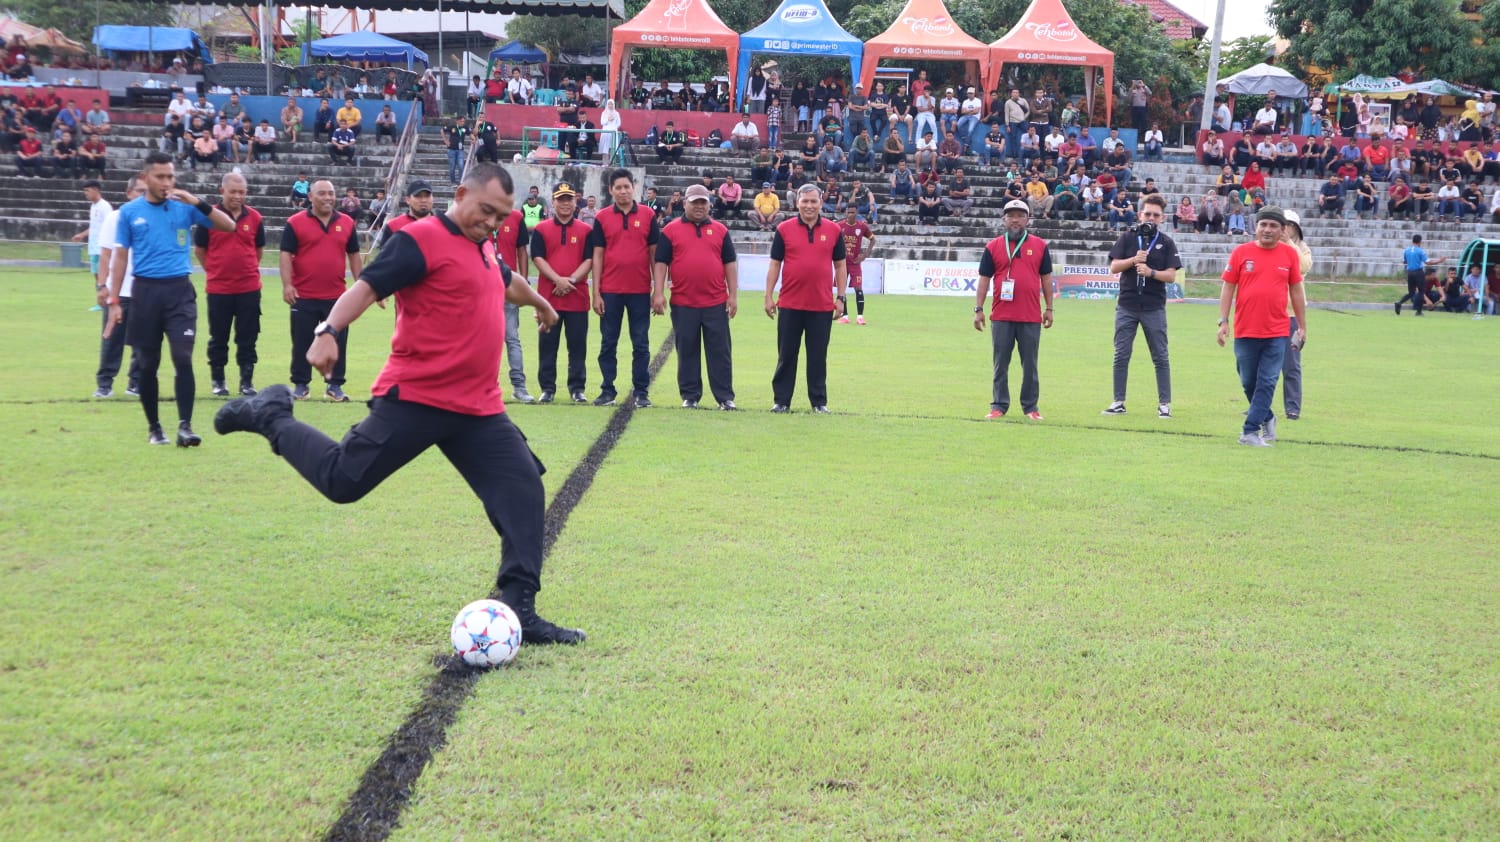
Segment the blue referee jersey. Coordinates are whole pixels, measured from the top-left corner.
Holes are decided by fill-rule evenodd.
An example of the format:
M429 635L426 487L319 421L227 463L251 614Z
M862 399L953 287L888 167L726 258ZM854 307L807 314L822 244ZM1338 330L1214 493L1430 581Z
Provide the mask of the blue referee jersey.
M117 235L118 247L131 249L135 277L140 278L175 278L189 275L191 271L190 252L192 239L191 230L194 225L212 226L209 220L197 207L170 200L156 205L143 196L121 205Z
M1404 255L1406 270L1410 272L1423 270L1428 259L1427 254L1424 249L1417 246L1410 246L1405 250Z

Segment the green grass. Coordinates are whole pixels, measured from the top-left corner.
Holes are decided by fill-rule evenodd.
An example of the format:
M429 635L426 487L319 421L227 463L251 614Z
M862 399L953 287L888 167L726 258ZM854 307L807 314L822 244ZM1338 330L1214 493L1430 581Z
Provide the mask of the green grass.
M1175 419L1156 420L1149 357L1139 342L1127 416L1108 418L1111 304L1065 300L1041 348L1043 424L980 421L989 401L988 339L973 331L965 300L870 297L870 328L836 326L829 372L833 417L812 417L800 389L790 417L768 415L774 328L747 293L734 329L740 414L675 410L674 358L652 394L662 408L637 413L549 558L542 610L591 634L581 649L525 649L513 667L483 677L417 789L395 838L1178 839L1483 839L1499 827L1500 577L1490 502L1497 497L1495 320L1321 311L1311 314L1304 414L1270 451L1234 446L1243 406L1230 351L1216 347L1211 307L1171 308ZM147 448L137 405L89 401L98 322L60 271L0 277L9 325L0 341L0 531L0 746L0 827L21 838L311 838L325 831L433 673L453 612L489 589L499 547L472 495L440 456L430 452L355 506L329 505L252 436L210 437L199 451ZM608 420L605 410L563 405L512 409L558 487ZM354 327L350 385L362 396L382 357L391 315L374 311ZM261 381L286 371L285 306L267 296ZM335 434L364 415L362 406L308 403L297 414ZM197 424L206 431L215 402L202 399Z

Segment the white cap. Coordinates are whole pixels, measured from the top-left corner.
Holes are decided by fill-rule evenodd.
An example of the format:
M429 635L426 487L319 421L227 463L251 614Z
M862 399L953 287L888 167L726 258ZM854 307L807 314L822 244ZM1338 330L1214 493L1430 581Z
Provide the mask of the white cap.
M1003 212L1007 213L1013 210L1018 210L1030 215L1030 208L1027 202L1019 199L1015 199L1008 202L1004 205Z

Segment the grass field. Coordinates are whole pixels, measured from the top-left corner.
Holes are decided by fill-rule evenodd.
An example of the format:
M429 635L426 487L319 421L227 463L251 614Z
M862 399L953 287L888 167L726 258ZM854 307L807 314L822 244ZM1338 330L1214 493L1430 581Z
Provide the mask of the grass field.
M989 342L972 329L966 300L871 297L868 328L836 326L830 357L831 417L813 417L800 390L790 417L768 414L774 328L747 292L734 331L739 414L677 410L672 357L652 393L660 408L636 412L548 558L543 613L590 632L581 648L525 649L512 667L481 676L404 812L393 839L1492 839L1500 825L1500 554L1493 508L1500 495L1499 320L1361 310L1311 313L1303 414L1269 451L1236 446L1243 405L1230 351L1215 346L1212 308L1171 308L1175 419L1156 420L1149 355L1139 342L1126 417L1100 417L1110 397L1111 303L1064 300L1040 351L1044 422L988 421ZM137 404L91 400L98 322L74 273L7 271L0 279L7 325L0 338L0 629L0 836L9 839L302 839L322 837L438 670L453 613L491 587L499 545L467 487L434 450L352 507L327 504L254 436L209 437L198 451L148 447ZM514 406L555 492L610 420L609 409ZM390 313L373 311L351 333L350 391L363 397L387 347ZM260 383L286 376L285 305L266 299ZM335 435L364 415L364 407L308 402L296 413ZM195 425L207 434L216 401L202 397ZM208 393L199 343L199 393Z

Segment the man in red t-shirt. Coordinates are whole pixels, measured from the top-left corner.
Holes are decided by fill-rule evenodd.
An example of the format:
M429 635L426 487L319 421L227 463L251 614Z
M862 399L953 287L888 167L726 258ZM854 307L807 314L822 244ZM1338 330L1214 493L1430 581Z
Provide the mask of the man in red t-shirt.
M1305 342L1307 323L1300 254L1280 238L1287 219L1281 209L1268 205L1256 214L1255 240L1234 248L1224 272L1220 298L1217 342L1223 347L1229 330L1230 313L1233 306L1234 348L1243 389L1250 404L1239 442L1247 446L1266 447L1276 440L1276 425L1271 406L1291 334L1291 345L1300 349ZM1299 328L1291 332L1286 310L1289 297Z
M616 400L617 351L622 320L628 319L632 352L632 383L636 407L643 408L652 406L648 397L650 349L649 345L651 272L652 255L659 238L659 225L655 211L635 201L635 184L630 170L621 168L610 171L608 182L613 204L597 213L589 242L595 284L592 293L592 308L600 316L601 344L598 360L601 372L601 392L594 402L595 406L611 406Z
M666 283L671 280L671 315L678 359L678 383L683 408L697 408L703 396L701 355L706 357L710 388L721 410L735 410L731 352L730 321L737 312L737 256L726 226L711 218L712 194L702 185L691 185L685 193L684 216L664 226L655 251L653 269L652 312L658 315L666 313Z
M432 188L426 179L413 179L407 186L406 212L389 220L379 236L377 245L383 247L389 238L406 226L431 214L433 205Z
M538 615L535 604L543 566L545 492L541 479L541 465L505 412L498 379L504 335L506 299L533 308L544 331L556 323L556 312L528 283L511 283L512 273L498 259L489 239L514 204L512 178L493 163L470 167L447 213L415 222L397 234L315 329L316 337L306 361L328 377L341 353L336 338L373 303L395 294L398 303L391 352L372 389L371 413L338 442L292 416L292 395L284 385L270 386L253 397L231 400L215 416L215 430L221 434L243 431L257 432L316 489L337 504L356 501L435 444L473 489L501 540L501 558L494 595L514 610L521 622L524 644L582 643L584 632L554 625Z
M1008 201L1003 210L1005 233L989 242L981 258L974 314L974 328L982 333L985 326L985 300L990 290L992 278L997 278L989 314L992 344L993 376L991 408L987 419L1003 418L1009 407L1008 370L1012 351L1019 350L1023 372L1020 397L1025 417L1035 421L1044 420L1038 409L1039 389L1037 359L1041 330L1053 326L1053 268L1048 243L1029 234L1030 206L1024 199Z
M43 154L42 145L38 137L35 127L27 125L25 137L19 142L15 156L15 163L19 175L25 177L42 177L41 167L45 160Z
M798 357L805 336L807 392L814 413L829 414L826 380L827 352L833 318L845 314L847 267L844 239L837 224L821 217L823 194L816 184L805 184L796 191L797 216L778 224L773 237L765 286L764 309L769 318L777 319L778 360L773 379L773 413L787 413L795 386ZM779 278L781 289L779 299L774 295Z
M284 301L290 305L291 333L293 341L290 376L294 399L306 399L310 394L311 367L306 359L308 351L316 337L314 331L317 324L327 319L335 303L346 289L345 260L351 275L358 277L362 264L355 220L335 209L336 196L333 184L325 179L312 183L309 193L310 208L290 216L282 230L280 264ZM327 381L327 398L337 403L350 400L344 392L347 333L341 331L338 336L339 356Z
M204 226L194 228L194 254L205 271L209 330L207 357L211 371L212 393L217 396L228 396L225 371L228 359L229 334L233 328L236 348L236 361L240 375L238 391L242 396L254 395L253 374L257 358L256 342L260 331L261 293L260 263L266 242L265 229L261 213L246 205L248 187L246 179L238 173L228 173L221 180L221 208L236 224L233 232L212 231Z
M849 289L854 291L856 302L856 320L859 325L867 325L864 314L865 301L862 286L862 262L874 248L875 237L869 225L859 217L855 197L851 196L845 218L838 223L844 241ZM841 324L848 324L850 320L847 311L837 320ZM868 240L868 247L864 244Z
M529 251L530 260L537 268L539 293L558 313L558 328L541 334L538 347L539 361L538 381L541 389L540 403L552 403L556 392L557 358L562 335L566 334L568 361L567 383L569 396L574 403L586 404L586 354L591 294L589 280L593 265L588 244L590 228L576 217L576 191L569 183L561 182L553 191L552 216L539 222L532 230Z

